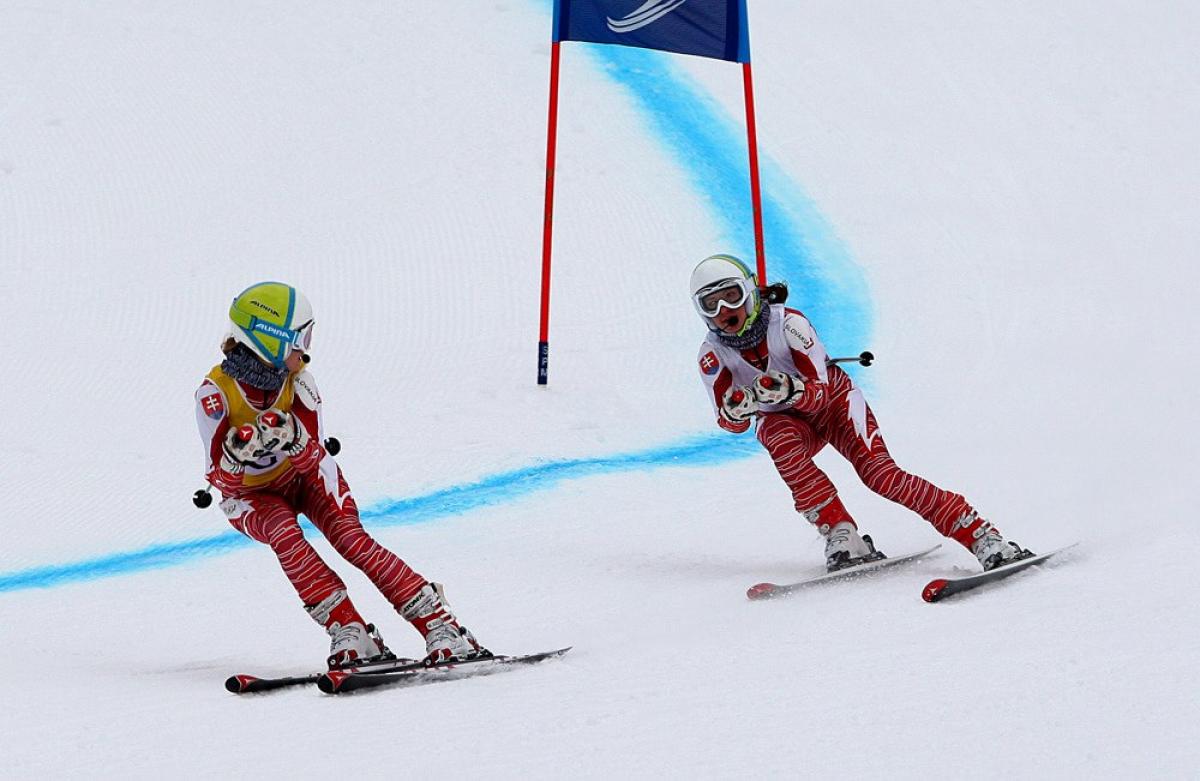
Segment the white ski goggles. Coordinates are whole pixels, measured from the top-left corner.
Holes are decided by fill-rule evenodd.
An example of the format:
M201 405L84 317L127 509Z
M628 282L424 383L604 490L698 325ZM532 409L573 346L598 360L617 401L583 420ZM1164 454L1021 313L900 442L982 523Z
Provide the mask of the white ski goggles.
M731 309L737 309L743 306L750 297L754 289L752 280L732 278L727 280L723 280L699 291L693 297L693 302L697 310L702 316L711 318L717 316L722 308Z
M296 348L306 352L309 350L312 339L313 323L315 321L311 320L294 330L291 344Z

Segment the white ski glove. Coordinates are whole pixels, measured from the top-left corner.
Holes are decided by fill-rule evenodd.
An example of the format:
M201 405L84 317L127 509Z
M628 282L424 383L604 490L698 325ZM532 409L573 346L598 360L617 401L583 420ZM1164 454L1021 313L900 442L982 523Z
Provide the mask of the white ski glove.
M281 452L289 456L295 456L303 452L309 441L309 437L305 428L293 413L273 408L260 413L257 417L255 424L265 450L272 452Z
M270 409L259 414L255 424L262 439L272 452L281 452L289 458L292 466L302 473L309 473L315 470L324 456L325 451L316 440L311 438L302 422L292 413L274 409Z
M748 387L732 387L724 393L720 410L720 415L731 423L740 424L749 420L758 410L758 402L753 391Z
M270 452L264 445L259 431L256 426L249 424L229 429L222 443L222 456L220 462L220 467L227 472L235 474L241 473L247 465L253 464L262 456Z
M770 370L758 378L753 385L754 396L760 404L768 404L773 405L780 404L793 405L805 391L804 381L800 378L775 370Z

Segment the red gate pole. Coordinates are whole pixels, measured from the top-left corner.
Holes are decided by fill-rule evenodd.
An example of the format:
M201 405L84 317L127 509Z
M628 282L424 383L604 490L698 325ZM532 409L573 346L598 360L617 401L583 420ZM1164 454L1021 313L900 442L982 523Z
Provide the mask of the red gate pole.
M767 284L766 276L762 210L757 148L752 78L750 62L744 62L743 67L743 79L748 141L749 163L756 255L756 269L758 285L763 286Z
M538 356L538 385L546 385L548 381L548 345L552 233L556 147L560 43L552 42L548 119L542 261L540 318Z

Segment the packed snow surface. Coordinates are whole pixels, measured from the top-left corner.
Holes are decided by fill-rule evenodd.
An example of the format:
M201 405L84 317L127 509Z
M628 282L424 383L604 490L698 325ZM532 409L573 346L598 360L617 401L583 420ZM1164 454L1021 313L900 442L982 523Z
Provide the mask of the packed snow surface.
M1082 543L1039 571L937 606L919 600L925 581L978 566L955 544L908 567L762 604L745 599L748 585L819 574L823 548L755 440L716 430L694 364L703 328L686 298L690 267L714 251L752 257L740 70L732 64L612 47L563 44L549 387L534 385L550 31L549 2L431 3L237 1L86 3L0 3L0 224L5 516L0 557L0 627L10 665L0 705L0 753L6 777L853 777L1194 778L1200 771L1195 490L1196 325L1200 12L1194 2L749 3L770 279L784 279L835 355L875 351L877 366L855 369L900 464L966 496L1009 536L1038 551ZM230 673L287 674L319 667L327 649L266 547L241 540L218 511L189 504L202 479L191 392L216 360L230 297L263 278L302 288L317 309L313 366L343 466L372 534L446 589L460 618L494 651L520 653L574 645L565 659L502 675L331 699L311 687L237 698L220 685ZM868 492L834 453L818 457L882 550L906 554L940 541L924 520ZM398 653L420 654L421 641L361 576L318 542Z

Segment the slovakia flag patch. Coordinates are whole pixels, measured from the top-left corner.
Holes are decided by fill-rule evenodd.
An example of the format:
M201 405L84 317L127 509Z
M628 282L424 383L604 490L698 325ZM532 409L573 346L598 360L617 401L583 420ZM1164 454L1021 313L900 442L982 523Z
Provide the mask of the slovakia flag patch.
M225 415L225 410L222 398L219 393L214 393L205 397L201 400L201 404L207 416L215 420L219 420Z
M720 365L714 351L710 351L700 358L700 367L704 375L711 376L717 373L720 369Z

